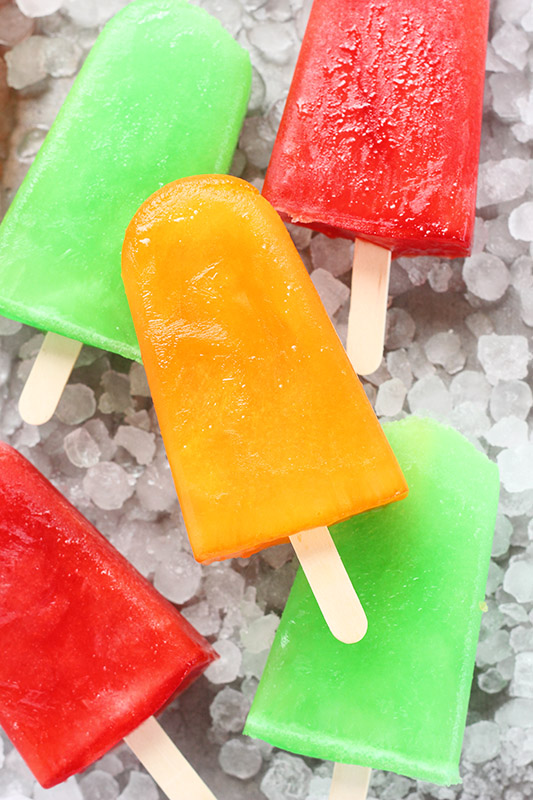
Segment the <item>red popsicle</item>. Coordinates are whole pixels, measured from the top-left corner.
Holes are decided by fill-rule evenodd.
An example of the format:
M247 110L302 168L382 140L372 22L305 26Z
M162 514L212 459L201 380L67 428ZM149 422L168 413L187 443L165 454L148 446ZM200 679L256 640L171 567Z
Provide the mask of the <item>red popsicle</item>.
M364 240L385 249L381 256L370 248L356 253L356 259L377 258L376 268L387 272L391 252L394 256L430 254L452 258L469 254L473 235L489 0L443 0L435 5L425 0L315 0L265 182L263 193L285 219L332 235Z
M179 691L183 690L217 656L206 641L24 457L7 445L0 442L0 723L42 785L49 787L84 769L164 706Z

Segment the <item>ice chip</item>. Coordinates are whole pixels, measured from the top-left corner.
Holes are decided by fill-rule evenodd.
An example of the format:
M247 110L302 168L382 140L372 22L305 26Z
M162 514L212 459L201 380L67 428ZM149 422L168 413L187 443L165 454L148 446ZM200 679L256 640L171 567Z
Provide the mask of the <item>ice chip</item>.
M231 739L222 746L219 756L219 761L220 765L226 774L236 777L242 780L248 780L258 773L262 765L262 756L259 748L255 743L242 739Z

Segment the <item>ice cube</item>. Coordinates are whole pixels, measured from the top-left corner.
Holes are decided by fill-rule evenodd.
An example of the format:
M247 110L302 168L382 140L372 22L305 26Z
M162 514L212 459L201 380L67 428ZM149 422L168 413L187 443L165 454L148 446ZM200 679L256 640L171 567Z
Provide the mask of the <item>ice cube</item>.
M533 394L528 384L523 381L514 380L499 382L492 391L490 402L490 411L493 418L497 421L506 416L514 416L524 420L527 417L533 404Z
M451 397L449 392L442 380L436 375L429 375L420 379L409 391L407 397L410 409L413 414L427 415L439 419L447 419L451 413L452 407Z
M528 438L528 426L526 421L514 416L508 416L502 418L485 434L485 438L491 445L506 448L516 448L526 443Z
M202 577L202 566L194 560L192 556L184 552L174 553L171 560L160 563L155 570L154 585L157 590L173 603L182 604L191 599L198 591Z
M65 452L71 463L80 468L88 468L97 464L100 459L101 454L99 446L86 429L82 428L77 428L65 436L64 445Z
M527 337L518 335L504 335L491 334L479 336L478 344L478 358L490 382L495 384L500 380L507 381L524 378L528 371L528 363L530 358Z
M242 660L242 655L240 649L231 641L227 639L220 639L212 645L221 658L211 664L205 671L205 675L211 683L215 684L232 683L238 676Z
M252 621L249 625L241 630L241 641L245 649L252 653L258 653L271 648L277 628L279 624L279 619L275 614L271 613Z
M70 425L76 425L81 423L93 416L96 410L96 402L93 389L81 383L69 384L65 387L56 411L56 415L61 422Z
M514 697L528 698L533 699L533 652L525 652L517 654L516 658L514 674L509 689L509 694Z
M402 410L407 391L403 382L398 378L393 378L381 384L378 390L375 409L377 415L391 417L398 415Z
M218 633L221 623L220 616L217 610L211 609L208 603L204 601L183 608L181 612L186 619L204 636L210 636Z
M497 461L500 472L501 480L505 488L510 492L521 492L526 490L533 489L533 443L525 443L513 449L506 449L499 453L497 457Z
M60 9L62 4L63 0L16 0L17 5L24 15L28 17L39 17L52 14Z
M315 271L320 268L326 270L334 276L339 276L349 272L352 267L353 257L353 242L342 238L332 239L322 234L317 234L312 238L310 249L312 262Z
M514 158L507 158L500 161L489 160L480 165L478 183L477 207L482 208L486 206L509 201L522 197L528 188L530 180L530 168L529 163L526 159Z
M416 328L415 322L409 313L404 309L394 307L388 310L387 315L386 333L385 342L387 349L392 350L408 347L412 342L415 334Z
M82 792L84 800L117 800L120 790L118 782L107 772L100 769L95 769L80 778L80 788Z
M286 753L278 753L273 758L270 765L261 782L260 787L267 800L306 800L310 783L312 772L303 759Z
M471 762L476 764L485 762L497 756L500 748L500 736L498 727L494 722L485 720L466 726L463 742L463 754L464 758Z
M134 492L134 481L121 466L112 462L101 462L89 468L83 480L83 488L85 493L93 502L97 506L102 509L109 510L121 508L125 502Z
M480 253L464 260L463 275L468 290L477 297L489 301L495 301L501 299L505 293L510 283L510 274L504 262L495 255L488 253Z
M526 557L514 557L510 562L505 573L503 585L506 592L516 598L519 603L529 603L533 602L533 559Z
M75 777L73 776L63 783L57 785L49 789L44 789L36 782L33 795L34 800L84 800L82 793Z
M248 780L257 774L261 768L262 764L262 757L258 746L253 741L241 739L231 739L222 746L219 756L219 762L221 767L226 774L236 777L242 780Z
M148 775L140 772L132 771L130 774L127 786L119 796L119 800L159 800L159 791L153 779Z
M8 85L15 89L20 90L40 82L47 76L46 57L47 38L40 36L32 36L18 44L11 50L6 53L5 58L8 67L7 76Z
M210 706L210 713L214 725L227 732L234 733L240 733L243 729L246 718L250 708L251 702L250 698L246 697L243 693L228 687L224 687L216 696Z
M514 239L529 242L533 241L533 202L526 202L513 209L509 217L509 230Z
M497 54L506 61L521 70L524 68L527 62L527 53L529 46L529 40L525 33L509 22L505 22L498 30L492 38L492 44Z
M145 465L150 464L154 457L156 449L155 439L155 435L139 428L130 425L124 426L119 427L114 439L115 444L122 447L135 457L138 464Z
M463 367L465 362L465 356L462 350L460 337L452 331L440 332L435 334L429 338L425 345L425 351L428 358L433 364L442 365L448 373L453 374L460 371Z
M348 299L350 295L350 291L347 286L336 278L329 272L325 269L319 268L313 271L311 275L311 279L316 289L329 316L332 317Z

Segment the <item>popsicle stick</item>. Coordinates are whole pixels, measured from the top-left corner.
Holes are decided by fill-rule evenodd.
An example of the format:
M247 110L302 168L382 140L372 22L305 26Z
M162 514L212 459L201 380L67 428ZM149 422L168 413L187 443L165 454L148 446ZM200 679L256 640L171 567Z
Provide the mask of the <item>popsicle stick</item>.
M22 418L27 424L40 425L46 422L53 416L81 349L83 343L49 332L46 336L19 399L19 412Z
M366 616L327 527L320 527L289 536L319 606L333 636L346 644L358 642L366 633L368 624Z
M135 730L125 738L127 744L170 800L217 800L213 794L200 777L163 730L154 717L150 717Z
M352 276L350 310L348 319L347 354L357 374L367 375L375 371L380 365L383 353L391 257L391 253L388 249L357 238L355 243Z
M366 800L371 774L371 768L340 763L336 763L334 767L333 778L329 796L329 800Z

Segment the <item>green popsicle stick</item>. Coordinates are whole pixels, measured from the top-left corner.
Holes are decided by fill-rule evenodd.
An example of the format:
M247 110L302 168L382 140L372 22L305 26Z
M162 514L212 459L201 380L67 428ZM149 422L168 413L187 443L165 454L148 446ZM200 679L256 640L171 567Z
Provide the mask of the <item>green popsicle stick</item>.
M370 623L366 637L354 646L340 643L328 632L302 571L297 575L245 728L245 733L302 755L387 770L436 783L447 784L460 782L458 768L484 598L499 491L498 469L459 433L428 419L411 418L384 427L411 490L405 500L358 516L332 527L332 533L348 572L359 592Z
M125 230L140 204L152 193L171 180L194 174L226 172L229 168L249 96L251 69L248 55L212 16L182 0L135 0L109 22L90 53L38 155L0 227L0 314L140 361L140 353L120 275L120 256Z

